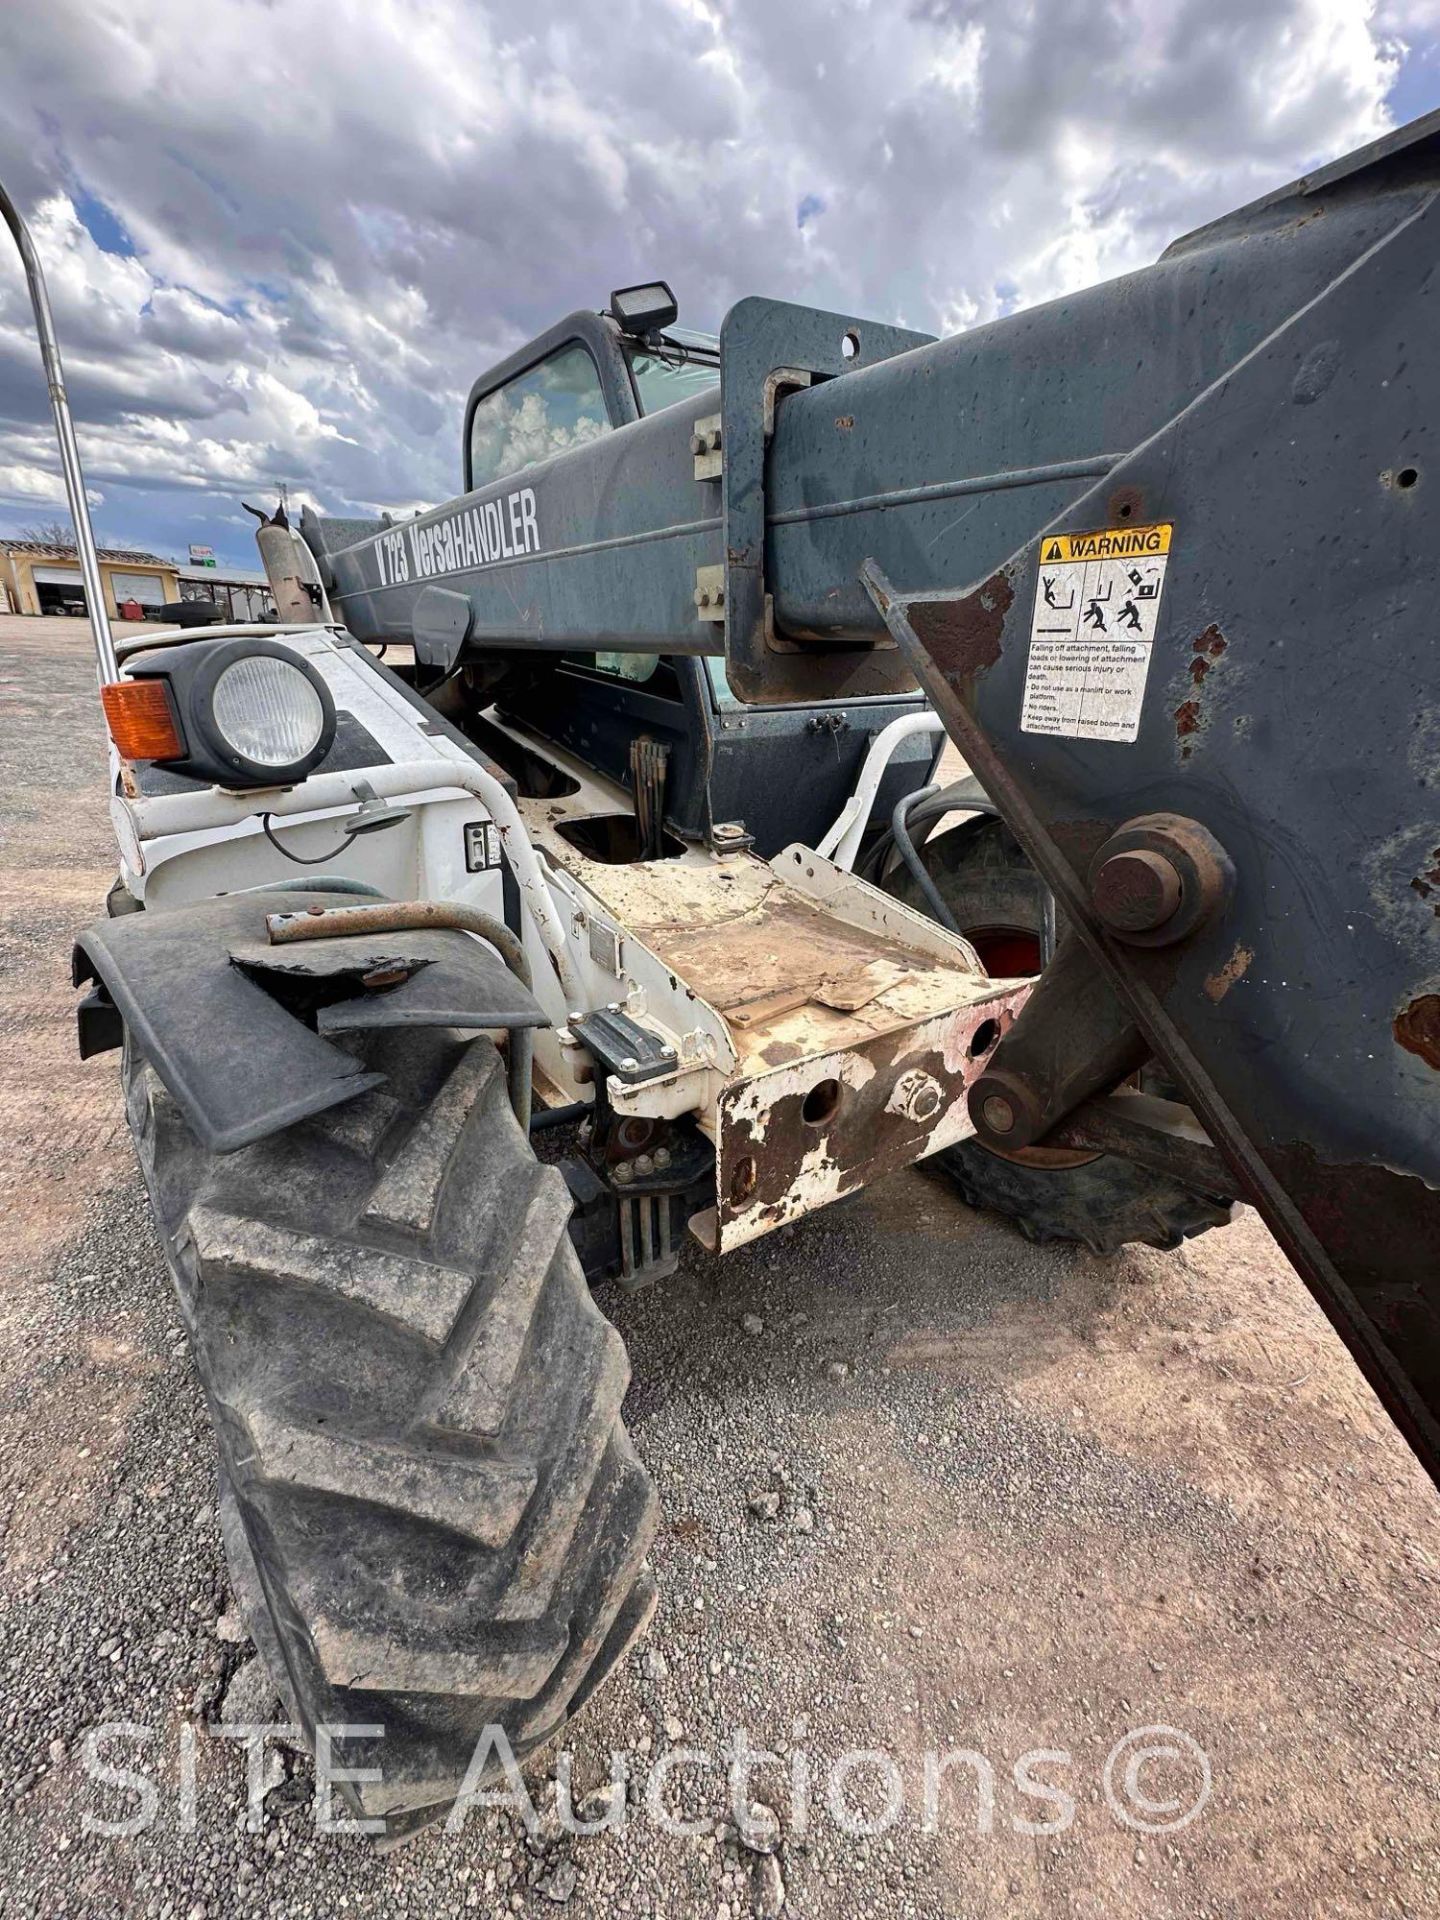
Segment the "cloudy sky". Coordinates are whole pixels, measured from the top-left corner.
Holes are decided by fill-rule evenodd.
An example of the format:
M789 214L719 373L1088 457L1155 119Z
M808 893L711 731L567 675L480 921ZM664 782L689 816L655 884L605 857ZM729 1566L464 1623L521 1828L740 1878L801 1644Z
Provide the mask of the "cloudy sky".
M661 273L677 288L684 322L714 328L733 299L754 291L948 332L1147 262L1175 235L1440 103L1440 0L766 0L367 0L11 0L0 26L0 176L29 218L47 268L99 531L170 554L203 542L237 565L257 564L239 498L270 499L278 481L330 513L437 502L458 490L462 398L478 372L567 310L603 304L610 288ZM62 498L19 265L0 272L0 533L54 514Z

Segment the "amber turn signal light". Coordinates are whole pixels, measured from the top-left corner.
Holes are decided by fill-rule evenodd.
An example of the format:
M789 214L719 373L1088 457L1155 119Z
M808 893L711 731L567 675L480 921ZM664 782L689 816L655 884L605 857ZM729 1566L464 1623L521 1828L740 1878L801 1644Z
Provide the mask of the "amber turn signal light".
M101 687L102 704L111 736L121 757L130 761L162 761L181 757L185 750L165 680L157 678L118 681Z

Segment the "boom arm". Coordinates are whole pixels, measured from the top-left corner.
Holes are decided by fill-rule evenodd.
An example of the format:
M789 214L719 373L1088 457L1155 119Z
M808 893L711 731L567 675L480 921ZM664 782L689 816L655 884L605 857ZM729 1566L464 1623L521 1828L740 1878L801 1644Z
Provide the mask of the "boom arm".
M1232 1167L1432 1470L1440 1454L1440 734L1434 688L1440 380L1433 313L1440 244L1440 115L1434 115L1177 243L1150 269L939 343L843 317L747 299L726 318L716 401L648 417L326 559L326 584L356 634L406 638L441 667L487 650L724 652L731 686L744 702L853 700L921 681L1123 1006L1188 1093ZM1217 848L1215 885L1195 910L1193 848ZM1118 867L1096 856L1123 829L1132 832ZM1133 838L1161 815L1176 843ZM1133 540L1093 551L1073 535ZM1050 609L1073 586L1085 607Z

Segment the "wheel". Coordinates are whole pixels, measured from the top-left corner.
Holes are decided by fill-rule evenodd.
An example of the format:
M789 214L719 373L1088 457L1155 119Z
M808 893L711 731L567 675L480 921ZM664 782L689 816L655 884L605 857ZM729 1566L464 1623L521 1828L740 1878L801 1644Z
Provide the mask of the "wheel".
M1036 872L1003 822L991 816L977 816L952 828L921 847L921 857L958 924L990 975L997 978L1019 978L1040 971L1044 888ZM923 894L908 868L899 861L882 882L886 890L921 913L930 913Z
M490 1040L406 1029L355 1037L355 1051L389 1078L383 1087L227 1157L204 1152L151 1068L127 1044L124 1075L131 1126L217 1433L226 1542L236 1590L281 1697L313 1745L317 1726L385 1729L332 1737L335 1769L379 1768L376 1781L342 1788L354 1810L399 1839L449 1810L487 1726L501 1727L517 1760L554 1737L649 1623L656 1591L643 1561L654 1530L656 1498L619 1419L629 1368L621 1338L594 1306L567 1233L570 1199L559 1171L538 1165L509 1105L504 1067Z
M1022 1163L997 1154L973 1139L939 1151L928 1164L952 1181L968 1205L1009 1218L1027 1238L1037 1242L1062 1241L1081 1243L1097 1254L1115 1253L1125 1244L1140 1243L1163 1249L1175 1249L1187 1238L1231 1221L1231 1206L1113 1153L1081 1158L1067 1154L1068 1165Z
M1186 1238L1229 1222L1233 1209L1227 1203L1112 1153L1089 1155L1037 1148L1008 1157L970 1140L936 1153L926 1165L950 1177L969 1205L1005 1216L1033 1241L1075 1241L1103 1254L1133 1242L1173 1249ZM1038 972L1041 961L1043 884L1008 828L995 817L981 815L925 844L921 857L961 929L993 977L1020 977ZM920 889L903 863L883 883L894 895L923 913L927 908Z

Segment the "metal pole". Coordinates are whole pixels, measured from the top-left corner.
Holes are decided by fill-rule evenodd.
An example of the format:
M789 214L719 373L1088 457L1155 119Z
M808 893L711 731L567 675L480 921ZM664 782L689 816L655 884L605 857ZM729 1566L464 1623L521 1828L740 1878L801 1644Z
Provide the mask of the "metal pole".
M102 685L119 680L118 663L105 609L104 594L79 453L64 383L63 368L41 265L27 226L1 183L0 210L14 238L25 270L54 417L67 498L74 527L100 681Z

